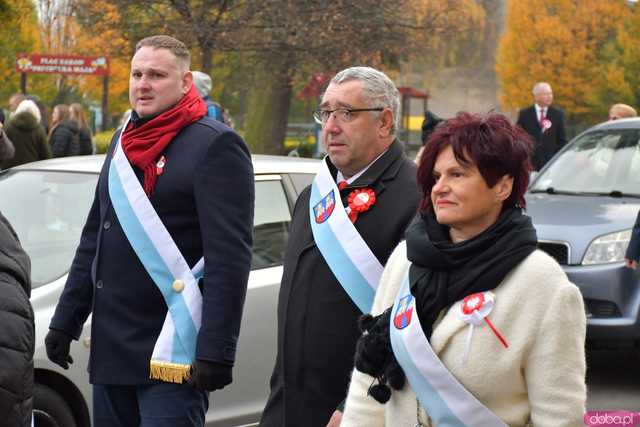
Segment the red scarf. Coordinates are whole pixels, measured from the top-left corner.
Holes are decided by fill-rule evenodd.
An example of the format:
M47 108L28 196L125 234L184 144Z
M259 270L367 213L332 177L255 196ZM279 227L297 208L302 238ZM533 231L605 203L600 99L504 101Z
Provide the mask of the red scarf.
M160 155L177 134L185 127L197 121L206 114L207 106L197 92L194 84L175 106L138 127L132 128L132 122L123 133L121 142L124 153L131 163L144 171L144 191L149 197L153 192L157 177L155 165Z

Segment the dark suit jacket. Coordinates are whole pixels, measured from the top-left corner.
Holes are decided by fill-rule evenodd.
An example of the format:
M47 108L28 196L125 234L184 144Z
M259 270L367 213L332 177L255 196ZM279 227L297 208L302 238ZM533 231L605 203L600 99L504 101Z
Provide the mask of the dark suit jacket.
M250 267L254 203L254 177L249 151L240 137L221 123L206 117L183 129L165 149L166 167L158 179L150 201L189 265L193 266L204 254L206 275L200 284L203 292L202 324L198 337L196 358L233 364ZM77 338L89 313L93 312L91 331L90 381L95 384L143 384L149 382L149 360L167 312L165 301L128 242L112 206L108 192L108 172L118 132L113 139L97 185L96 194L65 286L50 326ZM142 181L142 172L134 166L135 175Z
M533 137L535 143L532 161L535 170L539 170L567 143L564 121L564 114L561 110L552 106L548 107L545 117L551 121L551 127L547 129L543 132L539 122L537 113L534 105L520 111L518 115L517 124Z
M284 270L279 297L277 357L271 381L271 393L260 425L267 427L324 427L335 409L346 397L350 375L354 362L355 345L360 334L356 322L362 314L338 282L321 255L314 241L310 224L309 207L310 187L302 192L296 204L290 230L290 239L285 253ZM370 210L360 214L355 223L356 228L383 266L393 249L403 237L405 228L416 214L419 195L416 182L416 166L404 155L402 144L396 140L384 155L352 184L341 191L342 201L346 204L349 193L359 187L370 187L376 192L376 201ZM330 163L331 172L335 180L337 170Z

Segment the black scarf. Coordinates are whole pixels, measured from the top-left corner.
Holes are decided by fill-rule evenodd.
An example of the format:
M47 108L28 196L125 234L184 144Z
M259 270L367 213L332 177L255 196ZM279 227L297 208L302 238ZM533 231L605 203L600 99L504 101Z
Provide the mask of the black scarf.
M438 224L433 213L420 215L406 231L407 257L412 264L409 271L411 291L415 298L419 318L425 335L430 339L435 321L443 309L471 294L495 289L510 271L537 248L537 235L530 219L518 207L504 210L495 223L477 236L464 242L452 243L449 236L449 227ZM403 371L395 359L390 343L389 328L391 313L391 307L378 316L365 315L360 318L360 327L363 333L356 346L355 364L357 369L378 379L379 384L372 384L368 393L381 404L387 402L391 393L387 383L397 390L402 388L405 380Z
M433 324L443 309L471 294L491 290L497 287L509 272L535 250L537 245L537 235L530 218L522 213L518 207L504 210L496 222L483 232L471 239L458 243L452 243L449 236L449 227L438 224L433 213L422 214L406 231L407 257L412 264L409 273L411 292L416 299L416 305L421 324L426 336L430 338L433 330Z

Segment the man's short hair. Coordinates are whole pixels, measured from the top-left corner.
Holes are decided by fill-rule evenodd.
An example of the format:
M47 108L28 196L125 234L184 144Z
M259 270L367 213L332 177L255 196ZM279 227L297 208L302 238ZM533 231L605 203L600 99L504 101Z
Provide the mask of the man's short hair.
M357 66L345 69L336 74L332 79L330 83L335 84L339 84L350 81L355 80L363 82L363 94L366 100L373 105L367 106L375 108L380 107L390 108L394 119L391 130L392 135L395 135L399 125L399 121L400 97L399 92L392 80L384 73L371 67Z
M532 93L535 95L543 90L547 88L551 91L551 86L549 83L545 82L538 82L533 86Z
M143 47L151 47L155 49L165 49L170 51L180 62L183 66L185 70L189 70L190 66L190 53L185 44L178 39L165 35L155 35L157 36L152 36L142 39L136 44L135 53Z

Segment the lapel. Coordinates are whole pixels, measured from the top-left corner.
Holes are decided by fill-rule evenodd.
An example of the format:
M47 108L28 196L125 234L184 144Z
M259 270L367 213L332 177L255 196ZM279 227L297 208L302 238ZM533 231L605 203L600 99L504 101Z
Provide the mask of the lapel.
M538 112L535 103L531 108L531 119L540 133L542 132L542 127L539 118ZM548 108L547 110L547 116L548 114Z
M385 153L373 164L369 167L365 173L341 191L341 196L343 203L346 206L349 193L355 188L369 187L373 188L377 198L384 192L386 187L384 182L395 178L401 166L404 155L404 149L402 143L396 139L389 147ZM299 236L300 243L296 248L294 252L298 256L308 249L316 246L311 229L310 219L307 212L304 222L304 236ZM309 186L300 197L296 203L302 203L301 209L308 209L310 195L311 193ZM335 181L337 174L337 169L328 158L328 166ZM373 209L377 206L374 204Z
M432 333L431 344L433 349L436 354L440 354L449 343L453 336L467 325L460 317L457 312L460 310L460 302L456 302L452 306L441 319L437 324Z
M383 193L386 187L384 182L394 178L397 174L402 164L402 160L404 156L404 151L402 143L396 139L379 159L367 169L365 173L357 179L351 184L345 187L340 193L345 203L345 195L349 194L351 190L358 188L369 187L373 188L377 198ZM329 159L328 165L334 180L337 175L337 170Z

